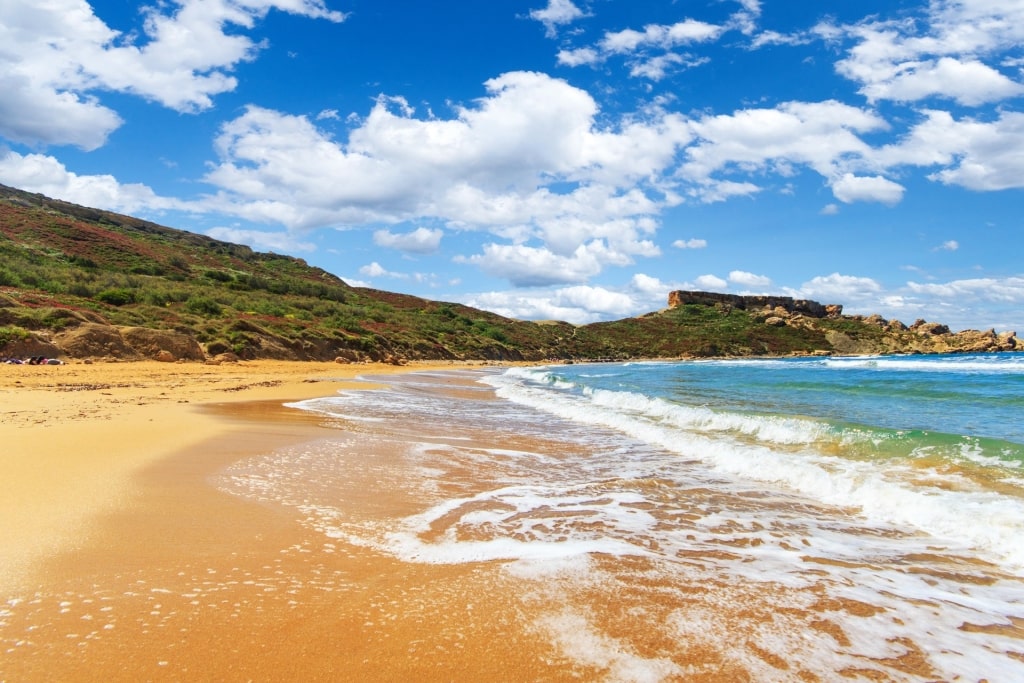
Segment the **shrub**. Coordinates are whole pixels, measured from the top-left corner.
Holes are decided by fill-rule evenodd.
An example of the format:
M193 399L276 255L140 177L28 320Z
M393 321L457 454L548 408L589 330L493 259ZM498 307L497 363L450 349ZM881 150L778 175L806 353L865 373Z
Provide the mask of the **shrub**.
M68 258L70 263L86 269L97 269L99 266L95 261L89 258L77 255L73 255Z
M0 348L4 347L8 344L13 342L25 340L30 336L28 331L23 328L15 326L0 326Z
M219 282L226 283L232 281L233 279L232 275L223 271L211 270L207 270L203 273L205 277Z
M94 295L94 291L86 285L79 282L68 285L67 292L72 295L84 298L92 298Z
M6 268L0 267L0 286L8 286L17 287L22 283L19 277L15 274Z
M185 303L185 309L191 313L202 316L209 317L219 316L222 312L222 307L215 301L208 297L195 295L190 297Z
M101 302L114 306L121 306L133 303L136 301L135 293L131 290L126 288L112 288L101 291L95 295L95 299Z

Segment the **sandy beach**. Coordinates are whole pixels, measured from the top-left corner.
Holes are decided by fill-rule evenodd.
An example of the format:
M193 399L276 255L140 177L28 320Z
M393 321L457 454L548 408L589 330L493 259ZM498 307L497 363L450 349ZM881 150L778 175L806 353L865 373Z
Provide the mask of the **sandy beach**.
M404 566L396 561L338 548L311 533L278 508L250 503L216 490L208 478L244 457L324 437L317 415L283 407L284 402L331 395L343 388L373 388L355 377L459 366L450 364L354 365L262 361L214 366L149 362L80 364L57 366L0 366L0 643L0 681L99 680L396 680L396 676L496 679L518 664L504 656L454 663L444 656L445 646L492 653L500 624L482 625L467 636L461 618L457 634L413 615L366 635L367 625L381 619L390 595L418 593L426 600L440 573L446 590L471 592L473 569ZM438 640L422 658L414 653L424 633L409 635L409 628L432 634ZM497 650L513 653L515 642Z
M41 560L82 545L95 518L130 503L136 484L132 477L162 458L239 429L228 420L198 408L205 404L223 404L265 400L275 403L331 394L340 388L355 386L353 379L362 373L385 374L408 367L262 361L214 365L149 362L77 364L57 366L0 365L0 443L4 444L0 467L0 545L5 551L0 559L0 585L7 589L19 585Z
M600 407L587 404L579 423L523 406L498 391L524 373L468 364L344 365L321 363L160 364L155 362L0 367L0 681L635 681L1016 680L1021 660L1021 578L953 544L944 549L934 537L870 521L853 510L710 470L705 462L585 421ZM698 434L679 437L710 451L717 443ZM729 454L742 458L746 445L733 443ZM596 378L595 368L575 368L578 375Z

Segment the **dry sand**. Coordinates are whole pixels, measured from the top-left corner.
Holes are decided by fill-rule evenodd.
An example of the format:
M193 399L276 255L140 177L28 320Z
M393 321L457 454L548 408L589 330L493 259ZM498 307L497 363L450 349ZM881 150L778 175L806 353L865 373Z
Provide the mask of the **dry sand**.
M285 401L329 395L341 388L354 386L357 375L409 371L409 367L263 361L217 365L148 362L80 364L53 366L0 365L0 549L0 590L21 583L39 560L84 544L92 521L103 514L127 505L135 491L132 477L152 462L240 428L197 407L201 404L269 400L276 406Z
M334 394L341 388L373 388L356 376L464 366L469 364L353 365L261 361L217 366L147 362L0 367L0 681L282 680L463 680L532 679L536 649L507 636L506 611L477 615L471 611L485 580L475 568L419 567L325 542L283 510L237 499L214 488L209 478L233 462L286 445L326 438L317 415L283 407L284 402Z

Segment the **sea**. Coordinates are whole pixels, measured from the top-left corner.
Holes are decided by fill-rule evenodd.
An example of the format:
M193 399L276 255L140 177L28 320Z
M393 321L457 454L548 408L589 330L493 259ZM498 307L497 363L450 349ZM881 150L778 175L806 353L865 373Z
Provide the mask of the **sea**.
M235 464L220 476L217 486L236 495L286 507L325 539L412 565L468 565L487 575L474 602L505 613L508 627L538 641L537 668L519 677L544 681L546 667L560 667L584 680L919 681L1024 681L1024 354L1002 354L702 360L550 365L418 373L375 378L385 386L292 404L318 415L337 435Z

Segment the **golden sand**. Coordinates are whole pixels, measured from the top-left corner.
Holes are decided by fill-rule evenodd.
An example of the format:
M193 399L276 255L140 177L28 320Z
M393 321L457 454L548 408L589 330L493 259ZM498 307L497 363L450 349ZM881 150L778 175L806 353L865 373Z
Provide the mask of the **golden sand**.
M382 374L404 370L398 367L264 361L218 365L146 362L82 364L55 366L0 365L0 549L0 588L17 585L40 559L83 545L97 516L129 505L138 485L131 478L149 465L176 452L239 428L196 409L197 405L271 399L276 403L331 394L362 373Z
M334 394L340 388L373 386L352 381L358 376L457 366L450 364L414 364L407 367L266 361L223 365L133 363L51 366L0 366L0 641L0 681L261 680L491 680L532 677L533 656L505 634L507 611L472 613L479 578L474 568L407 566L398 561L324 542L281 510L236 499L211 486L208 477L235 461L285 445L325 437L314 415L281 407L284 402Z

